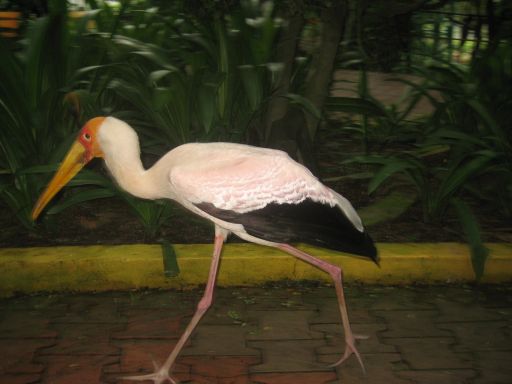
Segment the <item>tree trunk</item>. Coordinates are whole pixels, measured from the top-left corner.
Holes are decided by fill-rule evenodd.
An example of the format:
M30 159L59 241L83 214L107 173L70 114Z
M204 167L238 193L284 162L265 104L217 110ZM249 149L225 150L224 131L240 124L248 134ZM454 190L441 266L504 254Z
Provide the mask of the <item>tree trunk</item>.
M269 106L264 122L265 132L265 145L271 147L285 150L289 155L307 166L316 174L317 169L314 155L313 144L319 120L299 107L295 106L290 106L289 101L281 96L288 94L297 45L303 25L303 9L301 0L296 0L293 14L288 16L289 24L288 28L281 36L278 51L278 60L285 65L277 91ZM304 97L310 100L317 109L322 110L324 103L329 91L337 50L342 34L346 10L345 2L340 0L333 5L322 9L320 17L322 25L322 35L320 44L314 55L306 83Z
M280 33L276 54L276 61L283 64L283 68L276 90L269 103L263 122L264 131L262 137L264 143L268 145L271 134L273 122L284 117L288 110L288 100L284 97L289 91L294 63L297 47L301 34L304 22L304 12L302 0L295 0L294 4L289 6L284 17L288 22L288 26Z
M322 9L321 15L322 29L322 36L321 43L313 59L308 77L304 96L318 109L322 110L325 101L328 95L333 73L337 52L342 36L346 12L346 5L344 1L339 1L330 7ZM316 117L310 114L306 114L307 127L307 131L311 140L314 140L317 132L319 121Z

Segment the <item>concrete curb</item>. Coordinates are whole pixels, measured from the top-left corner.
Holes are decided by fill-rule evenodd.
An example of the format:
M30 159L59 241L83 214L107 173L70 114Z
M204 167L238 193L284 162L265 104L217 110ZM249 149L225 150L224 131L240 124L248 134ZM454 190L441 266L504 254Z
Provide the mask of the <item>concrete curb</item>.
M174 245L181 273L177 278L166 278L163 273L162 248L158 245L75 246L0 249L0 296L6 297L19 293L25 294L46 291L97 291L145 288L192 287L206 283L213 245L207 244L192 245ZM452 243L380 243L378 247L381 259L381 268L368 261L309 246L299 246L305 251L344 268L346 281L376 284L397 284L463 282L475 281L467 245ZM329 281L329 277L324 273L278 250L246 243L240 244L227 244L224 249L218 281L220 286L241 285L254 285L285 279L298 280L302 279ZM512 282L512 244L488 244L490 255L482 283Z

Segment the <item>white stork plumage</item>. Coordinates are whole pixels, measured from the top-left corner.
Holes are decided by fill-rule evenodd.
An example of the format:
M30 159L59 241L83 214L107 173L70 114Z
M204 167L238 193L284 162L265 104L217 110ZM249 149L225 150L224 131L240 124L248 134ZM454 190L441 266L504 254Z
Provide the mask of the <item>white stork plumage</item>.
M211 305L222 246L228 235L232 233L247 241L278 248L328 273L334 281L346 342L345 352L335 365L340 364L354 353L363 369L364 365L354 341L362 337L354 335L351 330L343 292L341 268L318 259L294 247L289 243L302 242L359 255L378 262L377 252L371 239L365 231L358 215L348 200L324 185L303 166L297 163L281 151L231 143L193 143L181 145L166 154L149 169L144 169L140 157L139 141L135 131L126 123L113 117L97 117L86 123L54 176L35 205L32 214L34 220L58 191L79 172L82 167L95 157L104 157L107 168L121 188L135 196L146 199L173 199L191 211L213 222L215 226L214 250L206 289L189 324L165 363L150 374L123 378L136 381L151 380L156 383L176 382L170 375L176 358L200 320Z

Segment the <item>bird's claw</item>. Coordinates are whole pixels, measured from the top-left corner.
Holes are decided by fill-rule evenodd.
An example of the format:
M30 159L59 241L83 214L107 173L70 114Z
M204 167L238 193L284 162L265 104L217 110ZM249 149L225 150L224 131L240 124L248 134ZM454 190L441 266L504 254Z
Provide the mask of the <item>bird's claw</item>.
M366 370L360 354L355 345L355 340L362 340L370 338L366 335L355 335L355 334L350 337L346 338L346 346L345 351L342 357L336 362L328 366L331 367L335 367L341 364L346 360L353 354L355 355L362 369L364 375L366 375Z
M119 378L123 380L134 381L153 381L154 384L162 384L166 383L177 384L179 383L169 375L168 369L162 367L154 360L152 361L154 368L154 372L149 374L130 376L126 376Z
M131 376L126 376L119 378L123 380L134 381L151 381L155 384L162 384L166 383L177 384L179 383L166 372L160 370L150 374Z

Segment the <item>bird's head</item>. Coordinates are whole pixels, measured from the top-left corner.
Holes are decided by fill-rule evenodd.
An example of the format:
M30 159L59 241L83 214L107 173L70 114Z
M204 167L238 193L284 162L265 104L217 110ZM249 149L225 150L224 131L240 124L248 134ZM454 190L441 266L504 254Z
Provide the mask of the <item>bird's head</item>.
M65 157L56 173L39 198L32 211L32 219L35 220L44 208L59 191L90 161L96 157L103 157L103 153L101 147L98 137L99 131L105 121L106 117L97 117L88 121L81 129L75 141Z

